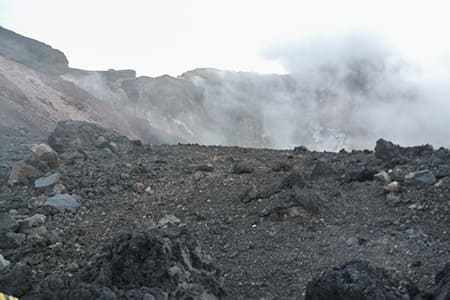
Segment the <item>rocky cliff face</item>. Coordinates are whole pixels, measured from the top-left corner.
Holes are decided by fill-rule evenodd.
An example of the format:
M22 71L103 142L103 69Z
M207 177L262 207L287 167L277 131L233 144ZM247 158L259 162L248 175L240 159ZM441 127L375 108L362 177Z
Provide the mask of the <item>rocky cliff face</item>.
M0 26L0 55L6 58L23 64L30 68L47 74L58 75L64 73L68 68L68 61L64 53L45 44L36 40L25 37L15 33Z

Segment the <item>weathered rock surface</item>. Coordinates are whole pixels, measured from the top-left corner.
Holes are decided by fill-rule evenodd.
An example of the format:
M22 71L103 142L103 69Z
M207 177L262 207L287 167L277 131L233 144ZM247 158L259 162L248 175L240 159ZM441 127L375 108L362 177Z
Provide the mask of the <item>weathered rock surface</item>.
M212 263L210 257L205 254L196 240L190 235L184 232L177 234L166 234L159 231L154 230L146 232L124 232L117 234L109 244L105 244L102 250L93 260L92 264L83 270L73 279L67 277L49 276L44 280L29 299L77 299L81 296L88 299L203 299L216 299L224 295L223 284L218 271Z
M41 173L40 171L24 162L25 161L16 161L18 162L13 162L12 167L8 181L9 186L10 185L14 185L14 184L26 181Z
M47 45L38 41L19 35L0 26L0 55L12 60L19 62L31 68L41 72L53 75L58 75L68 71L68 61L64 54L61 51L54 49Z
M374 300L383 299L390 300L413 299L419 299L420 293L417 287L405 278L399 278L394 276L383 269L371 266L367 261L352 261L338 268L334 268L326 271L309 283L306 289L306 293L305 300L326 300L330 299L339 300Z
M51 175L37 179L34 182L34 187L39 190L43 190L54 186L58 183L61 177L61 175L57 173Z
M62 153L69 151L72 152L80 150L88 151L91 150L107 149L113 153L117 154L128 151L133 148L133 143L127 138L118 134L112 130L91 123L76 121L62 121L58 123L56 128L53 133L49 136L48 141L49 145L54 148L57 152Z
M79 208L81 204L80 203L76 198L71 195L67 194L59 194L49 198L44 202L44 206L49 206L56 209L57 210L62 212L67 210L72 211L74 211Z

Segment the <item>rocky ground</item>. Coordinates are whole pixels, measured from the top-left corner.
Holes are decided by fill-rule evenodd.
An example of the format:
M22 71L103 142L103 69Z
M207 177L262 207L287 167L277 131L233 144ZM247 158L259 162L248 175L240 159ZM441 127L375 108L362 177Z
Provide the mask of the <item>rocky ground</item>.
M447 299L450 279L449 267L450 235L449 231L450 151L426 146L403 148L379 139L374 151L312 152L301 146L287 151L191 145L152 146L129 140L99 126L82 122L62 121L48 139L39 141L48 145L9 149L21 162L8 163L0 175L3 186L0 197L0 291L28 299L240 299Z

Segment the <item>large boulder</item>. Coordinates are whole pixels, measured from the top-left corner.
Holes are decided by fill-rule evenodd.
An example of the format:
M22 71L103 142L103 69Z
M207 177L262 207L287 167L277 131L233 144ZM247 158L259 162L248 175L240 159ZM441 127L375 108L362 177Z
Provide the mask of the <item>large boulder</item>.
M368 261L351 261L338 268L329 269L324 272L318 277L307 284L305 300L378 300L380 299L389 300L420 299L421 294L417 287L407 279L396 277L384 269L372 266Z
M117 154L125 152L131 149L135 145L126 137L120 135L111 129L107 129L96 124L80 121L67 120L58 122L57 126L48 139L48 144L59 153L82 151L89 151L103 149Z

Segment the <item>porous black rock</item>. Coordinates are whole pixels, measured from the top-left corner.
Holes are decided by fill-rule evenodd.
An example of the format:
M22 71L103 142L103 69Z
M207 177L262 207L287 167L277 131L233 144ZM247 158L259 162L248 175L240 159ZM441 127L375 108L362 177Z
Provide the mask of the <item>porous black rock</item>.
M305 300L376 300L383 299L388 300L421 299L421 293L415 285L405 278L400 278L395 276L384 269L372 266L368 261L350 261L341 267L329 269L324 272L317 278L307 284Z
M177 233L167 233L156 229L148 231L123 231L114 236L110 242L102 246L98 255L93 258L91 263L72 278L54 275L47 277L33 292L30 299L99 299L141 299L145 296L150 299L217 299L224 294L223 283L219 270L214 266L210 257L204 253L198 241L190 234L184 231Z

